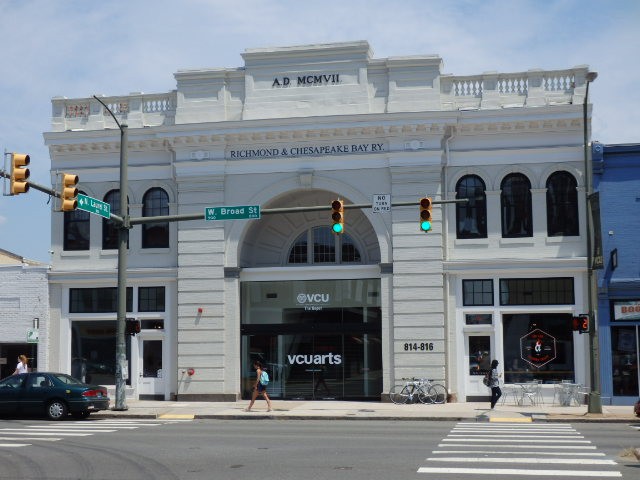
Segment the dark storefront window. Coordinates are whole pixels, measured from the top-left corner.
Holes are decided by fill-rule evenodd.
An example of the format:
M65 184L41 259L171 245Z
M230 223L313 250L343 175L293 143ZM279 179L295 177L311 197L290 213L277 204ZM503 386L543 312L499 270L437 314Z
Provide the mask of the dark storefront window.
M467 175L460 179L456 186L456 199L467 199L467 203L460 203L456 204L456 230L457 238L461 239L482 238L487 238L487 215L485 185L481 178L475 175Z
M117 311L117 288L113 287L107 287L105 288L73 288L69 290L69 309L70 313L109 313ZM128 286L126 296L126 308L127 312L133 311L133 289Z
M575 381L575 379L572 321L572 314L514 314L503 316L503 323L504 379L505 383L514 383L535 380L551 383L563 380ZM529 333L535 330L539 331L553 345L552 358L538 364L526 361L527 355L521 348L527 345L526 339Z
M631 396L636 397L639 395L638 372L638 328L633 325L628 326L612 326L611 331L613 395L618 396Z
M116 320L106 320L104 321L73 321L72 326L72 352L71 375L84 382L105 385L115 385L116 330ZM130 359L130 341L126 340L126 358ZM130 371L126 383L130 385L131 372Z
M63 249L66 251L81 251L90 249L90 214L82 210L76 210L64 213L64 218Z
M254 373L251 366L254 360L261 360L270 374L269 394L274 398L301 399L379 399L382 389L381 312L379 298L380 282L376 279L359 280L269 282L247 282L242 284L242 365L243 397L250 397Z
M565 278L531 278L509 279L500 279L500 305L506 306L511 305L572 305L575 303L573 278L569 277Z
M547 210L547 234L549 237L558 236L575 236L579 235L578 212L578 201L577 182L574 176L569 173L564 171L554 173L548 178L546 186L547 188L546 198Z
M493 280L463 280L463 306L491 306L494 304L493 297Z
M143 312L161 312L165 310L165 287L140 287L138 290L138 311Z

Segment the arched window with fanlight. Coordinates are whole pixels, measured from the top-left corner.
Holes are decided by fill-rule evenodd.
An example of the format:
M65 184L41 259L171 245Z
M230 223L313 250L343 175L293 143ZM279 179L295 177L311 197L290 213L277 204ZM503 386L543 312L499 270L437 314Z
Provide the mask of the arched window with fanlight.
M287 262L289 264L325 264L362 263L362 257L360 251L353 238L349 234L336 235L332 233L330 227L322 226L318 226L309 229L300 234L289 248Z
M502 234L503 238L510 238L533 237L532 209L531 186L529 179L524 175L520 173L513 173L506 176L501 183L501 212Z
M63 251L81 251L90 249L90 213L79 209L64 212L63 237ZM84 195L84 192L79 192Z
M143 197L142 216L146 217L165 216L169 214L169 199L168 194L161 188L155 187L148 190ZM142 248L169 248L169 222L158 223L142 224Z
M105 218L102 222L102 250L117 249L118 247L119 229L117 223ZM104 202L110 204L110 211L117 214L120 214L120 191L116 189L117 190L112 190L107 193L104 198Z
M559 236L579 236L578 201L577 182L574 176L565 171L558 171L550 175L546 183L547 232L548 237Z
M457 182L456 189L456 199L467 199L467 203L456 203L456 235L459 239L482 238L487 238L487 220L486 191L485 184L481 178L476 175L466 175Z

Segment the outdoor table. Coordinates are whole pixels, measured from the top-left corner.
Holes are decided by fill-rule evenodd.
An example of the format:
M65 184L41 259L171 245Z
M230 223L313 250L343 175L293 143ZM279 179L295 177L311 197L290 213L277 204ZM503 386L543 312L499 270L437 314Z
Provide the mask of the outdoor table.
M541 400L540 393L540 383L536 381L531 381L533 382L515 383L513 385L519 388L519 399L518 396L518 389L514 393L514 397L518 405L523 405L526 398L529 400L533 406Z
M565 382L557 384L558 390L558 398L560 406L570 406L573 399L578 403L577 399L577 395L580 384L571 383Z

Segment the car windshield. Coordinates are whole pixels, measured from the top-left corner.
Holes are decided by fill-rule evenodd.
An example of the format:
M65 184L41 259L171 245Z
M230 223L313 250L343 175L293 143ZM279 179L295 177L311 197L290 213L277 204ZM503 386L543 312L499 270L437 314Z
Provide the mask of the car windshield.
M52 377L56 379L58 381L65 384L80 385L84 383L70 376L65 374L58 373L56 374L52 374Z
M25 373L20 375L14 375L6 378L0 382L0 388L16 388L21 386L25 378Z

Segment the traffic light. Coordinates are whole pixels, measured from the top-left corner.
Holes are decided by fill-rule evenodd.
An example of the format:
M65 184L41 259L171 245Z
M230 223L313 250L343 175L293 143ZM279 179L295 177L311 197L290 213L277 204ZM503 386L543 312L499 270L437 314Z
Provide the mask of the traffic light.
M126 318L126 323L125 334L130 335L135 335L140 333L141 329L141 323L139 319L131 318Z
M420 224L420 230L424 232L430 231L432 227L432 198L428 197L421 198L419 203L420 207L420 216L419 220Z
M29 188L29 184L27 181L30 175L29 169L25 168L30 162L30 156L26 154L15 153L11 153L10 191L11 195L15 195L28 192Z
M578 331L580 334L589 332L589 315L579 315L572 318L572 327L573 331Z
M339 235L344 233L344 204L343 200L338 199L333 201L331 205L332 209L332 219L333 223L332 228L333 233Z
M62 184L61 207L61 211L74 211L77 207L77 201L78 189L75 187L78 183L79 179L78 175L62 173Z

